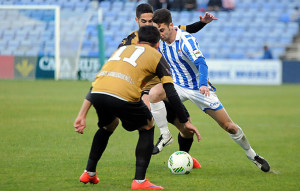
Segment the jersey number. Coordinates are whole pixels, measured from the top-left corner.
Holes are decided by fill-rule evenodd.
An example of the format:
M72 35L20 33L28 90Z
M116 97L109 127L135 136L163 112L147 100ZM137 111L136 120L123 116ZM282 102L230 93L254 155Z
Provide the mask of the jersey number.
M144 47L136 46L135 45L136 50L133 52L129 58L128 57L124 57L123 60L124 61L130 64L135 67L137 66L136 60L142 55L145 50L145 48ZM127 47L128 46L123 46L117 50L117 52L107 61L113 60L117 61L121 60L121 57L120 57L123 52Z

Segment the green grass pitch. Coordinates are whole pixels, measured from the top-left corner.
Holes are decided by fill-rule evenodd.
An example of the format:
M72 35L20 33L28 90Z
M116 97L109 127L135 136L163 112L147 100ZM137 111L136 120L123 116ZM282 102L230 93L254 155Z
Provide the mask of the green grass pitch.
M131 183L134 176L135 166L135 159L134 152L138 136L137 132L127 132L120 125L111 137L109 144L98 165L97 169L100 183L96 185L85 185L79 182L79 177L85 169L92 139L97 127L97 119L94 109L91 109L87 118L87 127L83 135L75 133L72 125L91 83L86 81L15 81L0 80L0 191L33 190L57 191L98 190L130 190ZM172 125L170 128L175 140L173 144L165 148L161 154L152 157L147 173L147 177L152 182L163 187L167 190L179 190L204 191L217 190L221 191L244 190L268 190L289 191L300 190L300 140L300 85L261 86L217 85L217 94L233 120L242 127L252 146L258 153L268 160L272 168L276 173L263 173L252 163L248 160L243 150L209 117L189 102L185 103L191 115L193 122L198 128L203 138L200 142L194 141L191 151L192 156L198 159L202 166L202 169L193 170L189 175L172 175L167 168L167 161L169 156L178 149L177 136L178 132ZM156 127L155 134L155 143L160 133Z

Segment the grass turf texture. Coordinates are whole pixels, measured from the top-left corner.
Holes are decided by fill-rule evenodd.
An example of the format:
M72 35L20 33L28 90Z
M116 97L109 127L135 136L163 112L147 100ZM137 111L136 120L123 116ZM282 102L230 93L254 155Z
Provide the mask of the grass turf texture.
M137 132L128 132L119 126L111 138L107 148L97 168L100 181L97 185L83 184L79 182L79 177L85 168L93 136L97 128L97 119L94 109L91 109L87 118L87 127L83 135L75 133L72 125L81 105L83 99L90 86L90 82L84 81L14 81L0 80L0 142L0 190L71 190L130 190L131 183L134 176L135 166L134 152L138 136ZM178 150L177 137L178 132L172 125L170 128L175 140L171 146L166 147L162 153L153 156L146 176L152 182L163 187L167 190L250 190L300 190L299 156L300 94L300 86L296 85L270 86L255 86L217 85L217 94L233 120L242 127L254 149L269 161L271 168L280 173L263 173L252 163L247 159L243 150L210 118L189 102L185 103L191 115L193 122L198 128L203 138L198 144L195 140L191 150L192 156L198 159L202 166L202 169L193 170L189 175L172 175L167 168L167 160L174 151ZM155 133L155 143L160 133L157 127Z

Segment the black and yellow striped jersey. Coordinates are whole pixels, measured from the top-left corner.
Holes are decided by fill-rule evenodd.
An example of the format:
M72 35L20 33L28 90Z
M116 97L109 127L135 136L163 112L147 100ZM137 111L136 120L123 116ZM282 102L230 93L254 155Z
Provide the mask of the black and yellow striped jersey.
M170 67L164 58L159 52L158 50L146 44L141 44L137 45L133 45L123 46L117 49L102 68L100 72L97 75L95 80L92 85L92 93L103 92L116 95L128 101L133 102L137 102L140 100L142 89L146 83L156 76L159 78L161 83L173 83L170 71Z

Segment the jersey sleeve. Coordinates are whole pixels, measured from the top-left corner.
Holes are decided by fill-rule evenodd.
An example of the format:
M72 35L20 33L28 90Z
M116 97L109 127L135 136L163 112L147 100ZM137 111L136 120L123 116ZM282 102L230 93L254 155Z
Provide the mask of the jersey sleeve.
M200 21L193 23L189 25L179 25L178 28L182 30L186 31L190 33L195 33L201 30L201 29L207 24Z
M161 56L161 58L157 66L156 70L156 74L161 80L161 81L163 84L168 83L173 83L173 79L172 79L170 71L170 67L169 65L163 56Z
M192 37L186 38L183 42L182 47L183 53L188 59L194 62L200 57L203 57L203 55L201 51L200 50L199 45L196 41L194 37L190 36Z

